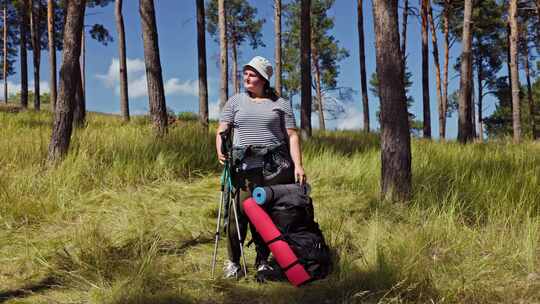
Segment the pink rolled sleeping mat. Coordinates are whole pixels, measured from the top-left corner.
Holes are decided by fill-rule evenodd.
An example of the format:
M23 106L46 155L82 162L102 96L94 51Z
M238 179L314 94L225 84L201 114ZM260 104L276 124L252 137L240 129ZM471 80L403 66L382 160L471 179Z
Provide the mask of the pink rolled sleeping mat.
M253 198L249 198L242 202L244 212L268 246L274 257L284 272L291 284L297 287L311 279L311 278L290 247L285 241L281 239L281 233L274 224L269 216L256 202Z

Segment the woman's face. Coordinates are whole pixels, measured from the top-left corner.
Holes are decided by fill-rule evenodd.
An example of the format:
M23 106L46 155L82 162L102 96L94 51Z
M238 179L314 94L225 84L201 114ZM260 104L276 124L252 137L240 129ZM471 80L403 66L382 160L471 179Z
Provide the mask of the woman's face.
M258 93L262 92L263 89L265 84L265 80L255 71L248 67L243 71L243 75L244 85L245 89L253 93Z

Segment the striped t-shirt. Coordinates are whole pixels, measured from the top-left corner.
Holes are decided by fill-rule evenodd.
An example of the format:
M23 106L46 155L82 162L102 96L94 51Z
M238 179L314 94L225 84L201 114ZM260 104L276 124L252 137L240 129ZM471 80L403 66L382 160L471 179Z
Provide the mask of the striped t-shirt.
M256 102L246 93L239 93L230 97L224 107L220 117L220 122L232 124L234 129L233 142L233 146L245 147L251 145L258 145L263 146L282 143L286 140L287 136L286 129L296 128L295 118L289 101L281 98L275 101L268 99L264 99Z

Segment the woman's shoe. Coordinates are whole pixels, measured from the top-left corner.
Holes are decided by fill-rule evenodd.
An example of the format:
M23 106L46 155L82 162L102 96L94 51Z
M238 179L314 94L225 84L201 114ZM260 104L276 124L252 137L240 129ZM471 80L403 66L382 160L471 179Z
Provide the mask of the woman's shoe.
M238 277L240 270L240 265L229 260L227 260L223 269L224 271L224 278L233 278L238 279Z

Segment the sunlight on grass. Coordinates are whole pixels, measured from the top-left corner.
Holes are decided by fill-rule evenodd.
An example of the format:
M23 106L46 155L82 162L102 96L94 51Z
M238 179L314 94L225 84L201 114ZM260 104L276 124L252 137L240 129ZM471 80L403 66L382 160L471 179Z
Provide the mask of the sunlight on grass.
M284 283L257 284L253 278L254 249L247 248L250 277L237 282L220 279L210 280L210 265L221 169L214 156L214 132L205 133L192 121L179 121L162 140L155 138L146 118L137 116L129 125L114 116L89 114L88 127L75 131L68 157L57 167L49 167L45 162L52 120L48 113L0 113L0 299L6 303L239 303L289 303L302 302L325 303L391 303L442 302L447 303L540 302L540 190L540 144L530 142L518 145L501 142L463 146L455 143L413 141L413 199L407 206L379 202L380 160L378 135L347 131L319 133L303 145L306 171L312 186L317 219L331 248L334 262L332 274L326 279L298 289ZM218 264L224 263L226 243L221 242Z

